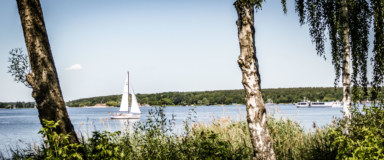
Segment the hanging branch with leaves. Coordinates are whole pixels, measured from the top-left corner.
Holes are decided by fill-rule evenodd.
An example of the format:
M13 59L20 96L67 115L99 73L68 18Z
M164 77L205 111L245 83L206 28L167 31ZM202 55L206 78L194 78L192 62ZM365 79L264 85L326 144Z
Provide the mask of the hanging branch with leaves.
M20 48L16 48L14 49L13 49L9 52L10 56L8 62L10 62L10 64L8 67L8 73L12 73L11 74L14 78L15 81L19 83L19 82L22 83L29 88L31 88L31 85L27 82L26 75L30 73L31 71L31 67L30 67L28 55L23 53L23 50Z
M372 99L375 100L379 98L383 99L384 97L379 97L379 95L383 96L383 93L379 91L381 91L381 87L383 83L384 79L384 8L384 0L372 0L371 3L371 9L373 12L373 27L374 33L373 52L374 56L372 60L374 64L373 69L373 80L372 85L374 89L373 88L372 95Z
M351 93L353 97L354 102L367 98L367 88L369 84L367 74L367 67L369 47L369 32L373 23L374 34L373 51L374 57L371 59L374 65L372 85L374 89L372 92L372 100L377 99L383 80L384 72L384 24L384 0L372 0L370 1L364 0L296 0L296 11L300 17L299 21L301 25L308 23L312 40L316 45L317 54L324 57L324 46L326 39L325 32L328 31L328 35L331 47L332 63L335 69L335 87L338 83L341 75L349 76L349 74L344 72L347 67L353 68L350 76L352 87ZM350 58L346 59L346 49L350 50ZM342 66L349 60L351 61L351 66ZM347 82L343 82L343 86Z

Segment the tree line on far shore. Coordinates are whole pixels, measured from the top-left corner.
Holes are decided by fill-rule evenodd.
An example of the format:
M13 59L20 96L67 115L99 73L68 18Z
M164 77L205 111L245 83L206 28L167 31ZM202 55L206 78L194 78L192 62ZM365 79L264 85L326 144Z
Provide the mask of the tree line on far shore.
M12 108L33 108L37 105L36 104L35 102L0 102L0 108L7 108L5 109Z
M149 94L136 94L139 103L143 105L157 106L170 105L182 106L191 105L219 105L224 104L226 105L235 103L238 104L245 104L245 93L243 89L238 89L236 90L221 90L211 91L189 92L168 92ZM324 88L311 88L288 88L266 89L262 90L265 103L295 103L301 101L305 98L311 101L334 101L342 99L342 89L330 87ZM86 98L70 101L66 103L67 106L74 107L93 106L99 104L104 104L108 106L120 106L121 95L108 95L110 96L105 96Z

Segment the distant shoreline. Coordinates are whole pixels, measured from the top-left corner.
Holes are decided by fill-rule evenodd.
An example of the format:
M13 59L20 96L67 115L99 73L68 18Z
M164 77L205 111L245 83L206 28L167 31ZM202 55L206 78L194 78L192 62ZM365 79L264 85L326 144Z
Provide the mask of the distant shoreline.
M217 104L213 105L167 105L163 107L186 107L203 106L225 106L238 105L236 106L242 105L246 105L244 104ZM74 107L68 106L66 107L73 108L117 108L120 106L90 106ZM151 107L161 107L163 106L156 105L152 106L146 105L142 105L144 106L140 106L140 108ZM291 103L286 103L289 104Z
M183 105L185 106L179 105L166 105L165 107L169 106L176 107L174 106L181 107L185 107L202 106L219 106L236 105L246 105L244 104L217 104L213 105ZM80 107L66 106L68 108L117 108L120 106L84 106ZM32 107L27 107L23 108L0 108L1 109L19 109L34 108ZM162 106L156 105L152 106L146 105L142 106L139 107L160 107ZM265 102L265 106L276 105L275 103L270 104L266 103ZM281 104L295 104L293 103L278 103Z
M242 88L237 90L225 90L207 91L185 92L167 92L148 94L136 94L137 99L139 104L147 104L153 106L183 106L196 105L217 105L224 104L229 105L234 103L237 104L245 104L245 92ZM342 89L337 87L337 89L329 87L330 88L290 88L268 89L262 89L263 97L264 102L272 102L276 104L287 104L301 102L304 98L314 101L334 101L342 99ZM101 104L112 106L118 106L121 100L121 95L108 95L106 96L92 97L79 99L66 102L67 106L91 106Z
M88 106L78 107L74 107L68 106L66 107L73 108L111 108L114 106Z

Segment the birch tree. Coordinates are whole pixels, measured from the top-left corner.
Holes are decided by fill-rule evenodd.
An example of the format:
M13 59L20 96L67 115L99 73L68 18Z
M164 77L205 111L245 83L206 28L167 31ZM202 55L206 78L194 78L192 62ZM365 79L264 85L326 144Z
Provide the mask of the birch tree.
M384 0L371 0L371 9L373 13L373 19L374 19L373 23L374 35L373 50L374 56L372 60L374 64L373 69L373 81L372 83L373 89L371 93L372 94L372 98L374 101L379 98L381 99L381 103L383 104L384 97L381 88L382 85L384 80ZM381 97L378 96L381 95Z
M255 39L254 16L255 9L260 9L263 0L237 0L234 4L238 15L238 19L236 22L238 29L238 36L240 48L240 55L238 61L239 66L242 72L242 81L246 94L245 100L246 100L247 121L253 148L253 159L263 160L266 159L276 159L272 144L272 140L267 127L266 109L263 102L260 84L260 76L257 56L256 55ZM282 0L283 8L284 12L286 12L285 0Z
M26 80L33 90L32 95L36 102L41 124L43 125L43 119L56 121L60 121L60 125L56 129L56 133L70 134L70 143L78 143L79 141L77 137L73 126L68 115L62 95L56 70L53 58L43 17L43 14L39 0L17 0L17 5L21 21L31 69L31 72L26 75ZM16 53L16 49L12 51Z
M342 74L343 96L343 117L348 121L351 117L351 97L354 96L353 101L361 100L367 96L367 87L369 83L367 79L367 66L369 46L369 42L368 38L372 20L372 15L374 15L374 28L375 32L374 49L374 57L373 61L375 65L373 86L379 87L383 80L383 37L383 0L371 0L371 2L364 0L296 0L296 10L299 14L301 25L308 23L311 37L316 46L317 54L324 57L325 51L324 46L326 38L326 32L328 29L328 35L330 40L331 48L332 62L336 71L335 86L336 86ZM348 133L347 129L344 133ZM362 88L362 93L360 87Z

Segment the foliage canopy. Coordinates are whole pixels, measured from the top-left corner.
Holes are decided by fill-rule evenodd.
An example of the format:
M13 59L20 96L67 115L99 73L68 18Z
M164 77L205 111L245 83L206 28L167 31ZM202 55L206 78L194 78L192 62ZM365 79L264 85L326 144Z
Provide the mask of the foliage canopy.
M361 85L364 89L364 93L367 93L367 87L369 83L367 79L367 66L369 46L369 41L368 37L371 26L373 23L374 35L375 35L373 44L374 48L373 50L374 56L372 60L374 64L374 75L372 85L376 90L372 95L373 100L377 98L377 92L380 91L380 86L383 82L384 70L384 31L384 15L383 11L384 5L384 0L373 0L369 2L365 0L346 0L344 4L341 0L296 0L296 12L298 12L300 18L299 20L301 25L308 23L311 37L316 46L317 54L324 57L325 49L326 31L328 31L331 47L332 62L336 72L335 85L337 84L341 73L343 60L342 59L344 53L343 50L346 45L343 41L344 31L348 29L351 48L351 55L353 74L352 72L353 94L358 95L360 94L356 88ZM347 20L342 14L343 7L347 7L348 12ZM344 23L348 24L348 28L343 25Z
M20 48L16 48L14 49L13 49L9 52L10 56L8 62L10 62L10 64L8 67L8 73L12 73L10 74L14 77L14 81L23 83L23 84L29 88L31 88L30 84L27 82L26 75L31 72L31 68L29 62L28 55L23 53L23 50Z

